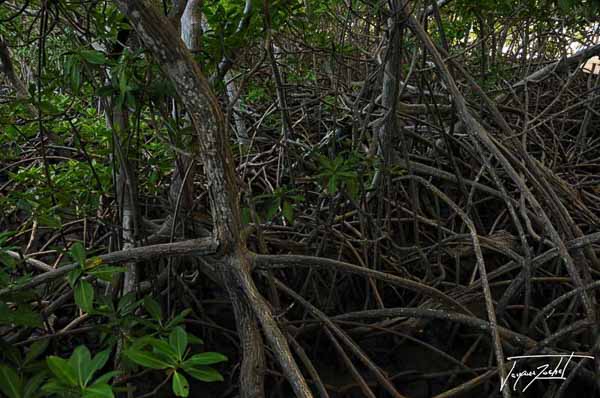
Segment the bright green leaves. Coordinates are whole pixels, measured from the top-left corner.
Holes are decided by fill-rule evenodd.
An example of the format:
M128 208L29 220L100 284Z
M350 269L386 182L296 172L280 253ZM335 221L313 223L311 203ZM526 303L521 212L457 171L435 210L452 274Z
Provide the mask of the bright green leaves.
M187 335L185 331L180 327L176 327L169 336L169 342L170 346L174 348L177 354L179 360L181 361L184 356L188 343Z
M186 378L179 372L176 371L173 373L172 388L176 396L183 397L187 397L189 394L189 384Z
M81 50L77 53L81 59L91 64L98 65L103 65L108 63L108 60L104 53L94 50Z
M201 365L210 365L222 362L227 361L227 357L219 353L213 352L204 352L206 353L197 354L193 356L184 362L184 366L195 367Z
M58 381L66 385L73 386L77 384L77 378L75 370L68 361L62 358L55 356L50 356L47 360L48 367Z
M110 354L109 350L103 351L97 354L92 358L90 353L86 346L78 346L74 351L68 360L55 356L51 356L47 358L47 363L48 367L52 373L52 378L43 386L43 390L48 393L56 393L62 395L77 392L82 396L91 398L98 397L114 397L113 392L111 387L108 383L112 377L116 376L118 372L109 372L100 377L93 383L91 382L95 373L104 367L109 358Z
M0 391L9 398L21 398L23 389L22 382L21 378L17 374L11 367L4 365L0 365Z
M155 320L160 322L162 318L162 313L161 308L158 302L151 297L150 296L146 296L143 301L143 303L144 307L150 316Z
M147 336L139 338L124 352L125 356L133 362L143 367L159 370L166 370L166 375L172 378L172 390L176 396L185 397L189 396L189 382L181 370L193 377L201 381L207 382L222 381L223 377L216 369L207 366L227 361L226 357L220 353L210 352L196 354L188 358L188 342L193 340L182 327L176 326L170 333L167 340Z
M92 312L93 310L94 291L93 287L89 281L85 280L80 280L75 287L74 292L75 301L78 306L85 312Z
M69 251L70 256L79 264L79 267L70 272L67 277L69 283L74 290L74 298L77 305L85 312L93 312L94 292L94 288L90 282L81 278L85 271L86 261L86 254L85 249L79 241L72 245Z
M218 382L224 380L221 374L216 370L207 366L196 366L192 367L184 364L184 370L191 376L196 379L200 381L207 382Z
M159 354L159 349L155 347L155 351L150 351L144 350L140 347L134 346L124 352L127 358L128 358L135 363L143 367L154 369L165 369L171 367L171 364L163 359Z
M47 372L38 370L34 375L26 377L18 374L13 368L3 364L0 364L0 391L4 397L5 396L9 398L34 398L41 397L43 393L40 388L47 376Z
M82 243L80 242L75 242L71 247L69 251L69 255L70 255L72 259L79 263L81 267L85 267L86 254L85 249Z
M92 284L89 280L81 278L86 274L107 281L111 281L115 273L124 272L126 268L115 266L102 266L102 260L98 257L87 258L86 252L81 242L76 242L70 247L69 254L73 260L77 262L79 266L67 274L67 279L69 284L74 290L74 298L77 305L85 312L90 313L94 311L94 306L95 292Z

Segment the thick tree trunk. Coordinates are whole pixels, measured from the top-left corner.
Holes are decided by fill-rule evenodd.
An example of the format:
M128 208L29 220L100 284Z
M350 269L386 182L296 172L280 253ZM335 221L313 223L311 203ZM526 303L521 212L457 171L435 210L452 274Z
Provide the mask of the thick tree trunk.
M212 216L214 227L213 233L219 244L220 260L217 265L219 274L225 286L233 305L243 349L243 357L240 394L244 397L263 396L263 375L264 357L263 346L257 324L257 318L276 357L297 397L313 397L291 354L288 343L272 315L271 309L256 287L251 277L251 257L242 238L239 202L239 183L235 176L233 159L227 139L226 125L219 104L203 74L180 39L177 32L167 19L141 1L116 0L117 5L128 18L146 47L150 50L165 73L173 82L190 118L193 129L197 135L200 149L200 157L207 177Z

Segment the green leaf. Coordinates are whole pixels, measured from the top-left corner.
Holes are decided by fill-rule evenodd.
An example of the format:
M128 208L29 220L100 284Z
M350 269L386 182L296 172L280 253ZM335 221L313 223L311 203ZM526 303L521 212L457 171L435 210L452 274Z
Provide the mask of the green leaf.
M200 365L209 365L226 361L229 359L221 353L213 352L206 352L194 355L190 358L184 362L184 366L188 366L193 367Z
M30 362L35 359L45 351L50 341L50 339L43 339L38 341L37 341L32 344L25 358L24 364L26 364Z
M72 69L71 68L70 81L71 87L76 94L78 94L80 90L81 86L82 76L81 69L78 65L74 65Z
M337 180L336 175L332 175L334 176L331 176L328 182L328 187L327 189L330 194L332 194L336 192L337 190Z
M216 370L212 368L204 366L194 367L184 366L184 370L190 375L196 379L202 381L206 382L210 382L223 381L224 380L221 374Z
M143 303L144 307L151 317L159 322L162 318L162 313L161 308L159 303L151 297L149 296L145 296L144 299Z
M291 224L293 223L294 219L294 209L291 203L287 201L284 201L283 204L282 209L282 213L285 219Z
M22 382L15 370L8 366L4 365L0 365L0 390L9 398L22 398Z
M113 398L114 396L111 386L105 383L95 383L94 385L85 388L83 392L83 398Z
M17 265L17 260L12 257L6 253L0 251L0 263L1 263L13 269L15 269Z
M29 377L27 383L24 388L23 397L32 398L39 396L41 392L40 387L43 382L46 378L48 374L46 371L37 371L33 376Z
M141 350L148 345L152 347L157 355L157 357L165 362L170 364L172 367L177 365L178 355L174 347L173 347L168 343L166 341L147 336L136 339L132 346L136 349Z
M16 234L16 231L5 231L0 233L0 247L5 247L8 240L10 238ZM13 125L8 125L5 130L8 134L10 131L11 135L15 136L19 134L17 128Z
M84 247L82 243L80 242L75 242L71 247L69 251L69 253L71 257L75 261L79 263L82 268L85 266L86 252Z
M184 322L186 316L190 314L191 312L191 308L190 310L189 308L184 310L167 323L166 328L168 329L183 322Z
M0 302L0 325L4 324L9 325L13 324L19 326L39 327L43 325L40 313L33 311L29 305L25 304L21 304L14 310L10 309L4 302Z
M187 335L185 331L182 327L177 327L169 334L169 343L175 350L178 356L179 361L183 358L188 344Z
M117 307L117 311L122 315L126 315L130 313L137 307L138 303L140 303L135 300L135 294L136 293L132 292L127 294L120 299Z
M155 352L162 355L165 361L169 362L171 365L176 366L178 361L180 360L179 356L174 347L173 347L165 341L157 339L153 339L152 346L154 348Z
M112 266L104 266L92 271L88 271L87 273L96 277L103 280L110 282L112 279L115 273L121 273L126 271L126 267Z
M76 283L83 273L83 269L81 268L76 268L69 272L67 276L67 280L69 284L72 288L74 287Z
M73 396L79 389L64 383L56 379L52 379L42 386L42 391L52 394L56 394L60 396Z
M171 366L170 364L161 359L157 354L148 351L142 350L133 347L123 352L129 359L135 363L144 367L155 369L165 369Z
M111 371L104 374L96 379L94 384L108 383L109 380L121 374L123 372L119 371Z
M189 394L189 384L185 376L177 372L173 372L172 389L176 396L181 397L187 397Z
M90 368L91 360L91 355L88 349L85 345L77 346L68 361L68 363L75 371L78 383L80 387L84 387L86 384L86 379L90 378L92 373Z
M57 378L60 381L70 386L77 386L77 378L75 370L71 367L67 360L56 356L51 356L47 358L47 363L50 370Z
M13 345L7 343L0 338L0 351L5 359L7 359L17 365L21 364L22 358L21 352L18 348ZM4 303L0 303L0 307L1 305ZM2 315L0 312L0 318Z
M93 309L94 289L90 282L84 280L80 280L77 284L74 291L74 295L75 301L80 308L85 312L91 312Z
M190 333L187 333L188 337L188 343L191 345L204 344L204 341L201 339Z
M109 348L95 355L91 362L89 369L90 369L90 373L88 378L86 379L85 384L87 385L89 382L93 373L103 368L106 363L110 357L111 349Z
M92 64L96 64L98 65L105 64L107 63L107 59L104 53L94 50L81 50L80 52L79 50L79 55L86 61Z

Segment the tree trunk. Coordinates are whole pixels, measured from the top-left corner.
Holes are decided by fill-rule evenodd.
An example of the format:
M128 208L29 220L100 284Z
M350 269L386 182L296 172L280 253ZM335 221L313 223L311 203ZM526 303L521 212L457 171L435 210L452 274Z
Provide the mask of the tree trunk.
M176 30L165 17L141 1L115 0L121 11L125 14L145 45L152 53L167 76L172 80L189 116L194 131L197 136L200 149L200 158L207 176L210 203L214 227L213 234L219 245L217 268L234 308L239 336L242 342L243 359L240 379L241 383L240 392L243 397L257 397L264 396L263 380L264 366L264 349L258 328L257 318L277 360L297 397L313 397L291 354L288 343L272 315L271 309L256 287L250 273L252 257L246 248L242 235L239 202L239 183L235 175L233 159L228 141L225 121L217 99L213 93L206 78L180 39Z

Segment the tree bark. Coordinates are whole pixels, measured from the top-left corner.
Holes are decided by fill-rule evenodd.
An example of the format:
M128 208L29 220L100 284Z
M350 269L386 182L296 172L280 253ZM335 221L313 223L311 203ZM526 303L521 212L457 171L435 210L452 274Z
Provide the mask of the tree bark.
M228 141L225 120L217 99L213 93L206 78L180 39L176 30L169 21L153 8L140 1L114 0L128 18L144 44L149 49L164 72L173 82L190 118L193 129L197 136L200 149L200 158L207 176L212 217L214 224L213 236L219 243L220 260L218 270L234 307L238 332L242 341L243 359L240 379L241 383L240 393L244 397L257 397L264 396L263 380L264 350L257 323L258 319L272 350L293 390L297 397L313 397L290 351L288 343L276 322L269 306L256 287L251 277L251 258L242 236L239 203L239 185L234 170L234 163Z

